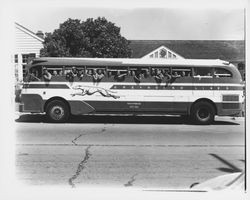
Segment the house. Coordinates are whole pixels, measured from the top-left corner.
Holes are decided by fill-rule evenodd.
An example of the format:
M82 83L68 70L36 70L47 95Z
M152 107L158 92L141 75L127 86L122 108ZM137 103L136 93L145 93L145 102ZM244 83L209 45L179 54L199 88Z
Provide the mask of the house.
M243 40L130 40L130 46L133 52L132 54L132 58L144 58L148 57L155 58L161 58L161 56L156 56L152 55L157 51L160 53L161 50L168 51L172 52L173 56L175 54L180 56L172 57L173 58L200 59L218 59L227 60L236 63L245 61L245 44ZM166 56L162 58L170 58Z
M241 40L130 40L130 47L132 50L132 58L145 58L178 59L219 59L228 61L232 63L237 66L243 76L245 72L245 41Z
M173 58L208 59L219 59L226 60L234 62L241 62L245 60L245 44L243 40L130 40L130 46L133 52L132 55L133 58L142 58L149 57L156 58L158 57L153 55L156 51L160 52L161 50L168 51L174 55L175 54ZM163 58L169 58L167 55ZM162 56L158 56L159 59Z
M43 48L43 44L44 40L43 37L43 33L40 31L36 32L38 33L36 34L30 30L21 25L17 23L15 23L15 45L13 61L15 66L15 74L16 80L23 80L23 75L24 65L31 59L35 57L39 57L40 55L40 49Z

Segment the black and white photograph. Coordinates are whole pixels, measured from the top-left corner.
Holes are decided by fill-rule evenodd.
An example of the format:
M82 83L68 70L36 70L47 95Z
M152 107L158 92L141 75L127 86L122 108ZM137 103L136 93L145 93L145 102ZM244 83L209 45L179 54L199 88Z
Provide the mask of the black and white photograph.
M3 62L2 71L4 92L2 92L1 111L1 153L3 160L1 172L3 193L9 193L5 198L34 199L37 195L42 199L55 199L54 193L65 199L69 192L74 195L79 192L79 198L108 198L110 194L115 198L137 198L132 193L137 193L145 198L152 199L180 196L186 198L194 199L213 194L220 195L234 199L245 199L248 194L247 167L247 85L247 21L249 1L241 0L217 1L199 0L119 1L108 0L80 1L35 1L26 0L22 1L3 1L1 8L1 36Z

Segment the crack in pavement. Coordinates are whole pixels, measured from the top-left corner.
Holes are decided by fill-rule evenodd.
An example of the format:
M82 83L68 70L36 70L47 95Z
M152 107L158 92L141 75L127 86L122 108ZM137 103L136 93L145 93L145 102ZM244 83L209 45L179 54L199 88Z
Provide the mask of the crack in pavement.
M89 150L91 146L88 146L85 150L85 154L84 158L78 165L77 169L75 173L68 181L69 183L72 187L73 189L75 186L75 185L73 181L77 179L77 178L81 173L84 168L85 168L85 164L86 164L91 155L89 151Z
M79 138L85 135L88 135L90 133L83 133L81 134L80 134L71 141L73 144L77 146L78 144L76 142ZM95 134L99 134L105 132L106 131L106 127L104 127L101 131L101 132L92 133L91 135Z
M136 175L137 177L137 173L135 174L134 174L126 184L124 184L125 187L132 186L133 186L133 182L136 180L135 177Z
M79 145L75 142L82 136L87 134L80 134L80 135L73 139L72 142L74 145Z

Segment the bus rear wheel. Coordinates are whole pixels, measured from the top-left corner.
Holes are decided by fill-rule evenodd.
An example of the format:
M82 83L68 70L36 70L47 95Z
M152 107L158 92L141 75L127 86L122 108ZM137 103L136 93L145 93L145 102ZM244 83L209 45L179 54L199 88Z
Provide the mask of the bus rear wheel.
M196 103L195 103L193 107L192 106L191 114L192 120L197 124L206 125L211 124L214 120L215 115L215 111L214 106L210 103L205 101L201 101Z
M68 120L70 114L68 106L62 101L58 100L54 100L50 102L49 102L46 108L46 112L47 118L50 122L60 123L65 122Z

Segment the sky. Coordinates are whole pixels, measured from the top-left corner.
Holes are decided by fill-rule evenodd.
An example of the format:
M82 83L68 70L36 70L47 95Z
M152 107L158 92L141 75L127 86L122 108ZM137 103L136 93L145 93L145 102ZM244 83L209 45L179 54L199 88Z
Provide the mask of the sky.
M120 4L117 6L109 6L105 4L85 4L77 3L68 5L48 4L46 6L43 4L35 4L14 6L14 21L35 32L39 30L46 32L53 32L59 25L69 18L76 19L85 20L88 18L104 17L110 21L115 23L115 25L121 28L121 34L128 39L133 40L137 39L146 40L240 40L244 39L244 8L237 6L227 6L230 4L223 4L220 6L202 6L202 3L198 6L193 6L181 4L183 6L174 6L165 4L159 5L161 4L153 4L153 6L143 6L143 4L135 6L124 6Z

